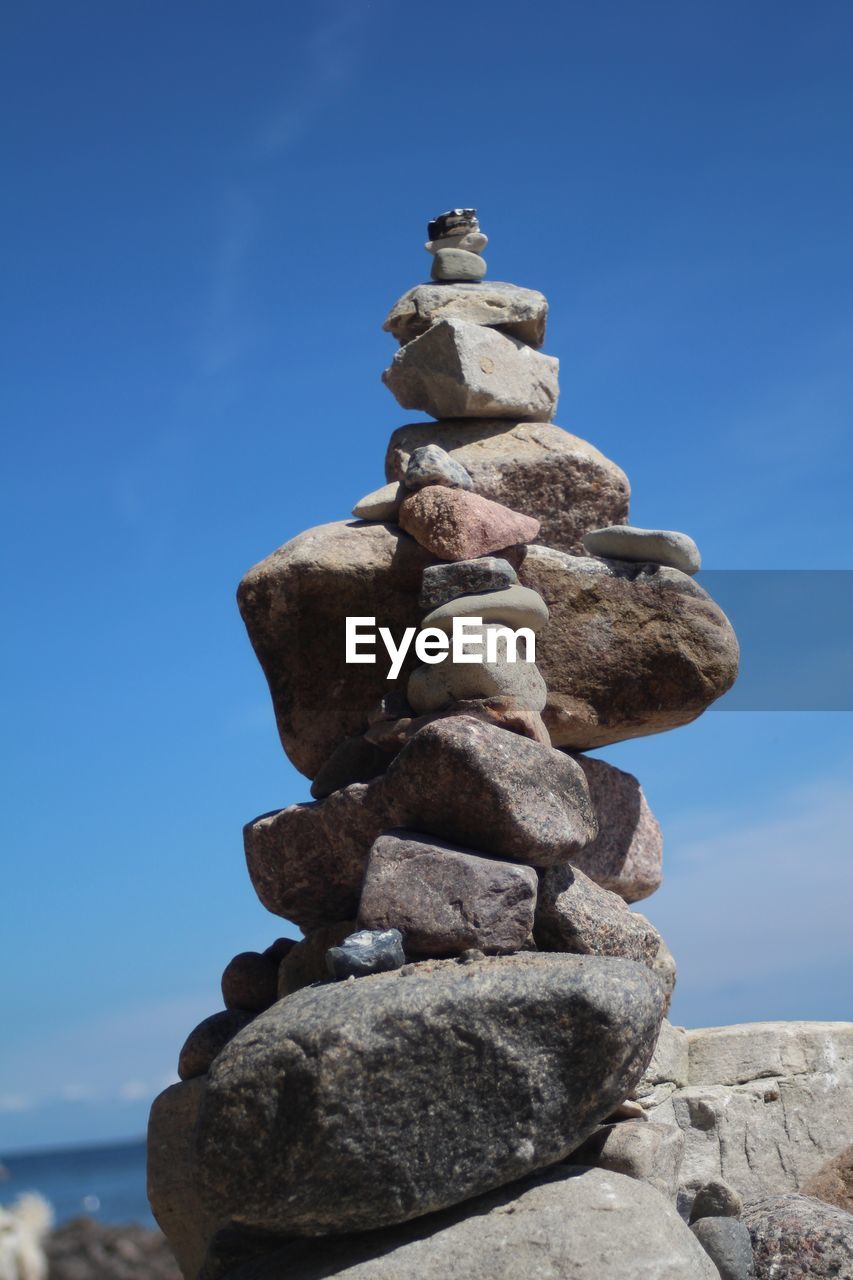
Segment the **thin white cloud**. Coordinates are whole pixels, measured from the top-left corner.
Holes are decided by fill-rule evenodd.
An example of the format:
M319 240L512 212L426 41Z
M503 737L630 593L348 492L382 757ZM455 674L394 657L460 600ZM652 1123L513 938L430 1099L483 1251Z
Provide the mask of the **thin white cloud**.
M35 1100L27 1095L14 1093L0 1095L0 1113L13 1114L19 1114L33 1109L35 1105Z
M153 1097L156 1091L154 1087L141 1080L132 1079L123 1083L119 1090L119 1098L123 1101L131 1102L143 1100Z

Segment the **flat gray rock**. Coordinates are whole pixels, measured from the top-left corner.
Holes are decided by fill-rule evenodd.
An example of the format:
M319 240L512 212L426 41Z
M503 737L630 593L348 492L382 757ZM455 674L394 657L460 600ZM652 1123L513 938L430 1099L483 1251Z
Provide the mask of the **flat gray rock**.
M517 575L512 565L506 560L498 557L485 556L480 558L434 565L424 569L419 602L424 609L431 610L462 595L501 590L517 583Z
M635 562L649 562L671 567L689 575L695 574L701 566L700 552L694 540L685 534L673 531L643 529L625 525L615 525L586 532L583 540L585 548L591 555Z
M415 833L400 831L380 835L370 852L360 899L359 922L366 929L400 929L407 955L452 956L472 947L485 953L506 954L520 950L532 931L538 879L533 868L485 857Z
M451 282L481 281L486 274L487 264L480 255L460 247L435 248L431 272L433 280Z
M438 445L430 444L415 449L409 457L404 480L406 489L413 491L432 484L473 490L474 486L470 476L463 466Z
M484 622L502 623L515 630L523 627L538 632L547 623L549 615L547 605L538 593L517 583L502 590L461 596L455 598L439 606L424 617L422 624L423 628L435 627L450 633L456 618L479 618Z
M495 661L484 660L470 663L454 663L450 656L440 663L420 665L412 672L407 687L407 698L414 710L423 713L435 711L469 699L485 699L500 696L519 700L538 713L544 709L547 699L547 687L535 663L525 661L523 656L512 662L507 660L509 646L507 636L495 633ZM479 638L481 652L485 652L489 632L496 628L485 623L481 628L471 629L469 635L472 643L469 647L474 651L473 640Z
M578 854L575 865L602 886L618 894L628 902L640 901L655 892L662 882L663 840L660 827L650 808L637 778L597 757L578 755L576 759L586 776L599 825L598 837Z
M537 291L504 282L493 281L481 283L462 283L455 285L420 284L403 295L393 307L383 325L383 329L391 333L402 346L424 333L435 324L447 319L455 319L499 329L532 346L539 347L544 340L548 306L545 296Z
M460 965L452 961L431 961L353 982L306 988L260 1015L220 1056L210 1074L196 1129L197 1176L208 1210L219 1219L256 1230L302 1235L370 1229L419 1217L510 1182L564 1158L633 1087L651 1055L661 1011L659 986L643 966L608 958L540 956L530 953Z
M657 955L660 938L656 930L642 917L635 916L618 895L600 887L576 867L566 865L551 868L541 873L534 936L541 950L567 951L584 954L622 956L652 966Z
M398 511L402 501L406 494L406 488L398 482L391 482L373 491L358 501L352 509L352 513L355 518L370 521L396 521Z
M323 1280L458 1280L659 1280L719 1280L712 1264L669 1204L652 1188L616 1173L563 1165L557 1169L409 1225L339 1241L297 1242L228 1273L227 1280Z
M499 331L455 319L440 322L399 349L381 378L403 408L425 411L435 418L522 418L548 422L556 409L559 392L558 375L559 361Z
M853 1214L797 1193L763 1197L749 1203L744 1208L743 1221L749 1230L752 1241L756 1280L853 1280Z

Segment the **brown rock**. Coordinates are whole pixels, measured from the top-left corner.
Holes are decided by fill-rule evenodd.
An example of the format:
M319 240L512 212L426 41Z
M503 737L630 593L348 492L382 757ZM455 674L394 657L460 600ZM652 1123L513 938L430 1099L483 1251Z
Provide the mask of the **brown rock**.
M256 952L244 952L235 956L226 967L222 975L221 988L226 1009L236 1009L256 1013L268 1008L277 998L278 961L275 956L263 955Z
M372 724L366 732L365 738L387 752L395 754L411 737L428 723L452 716L464 715L522 735L547 746L551 745L550 738L540 715L521 699L510 697L496 696L480 700L462 700L438 711L421 716L382 721Z
M582 537L588 530L628 520L630 485L623 471L591 444L557 426L540 422L512 422L493 420L447 420L402 426L391 435L385 465L388 481L402 479L412 451L427 444L438 444L469 472L476 493L540 520L539 543L584 556Z
M326 953L332 947L339 945L358 928L354 920L347 920L313 930L302 941L297 943L280 965L278 977L278 994L281 999L317 981L327 981L329 976L326 964Z
M230 1009L215 1014L202 1021L188 1036L180 1052L178 1066L178 1074L183 1081L204 1075L212 1063L229 1041L252 1020L255 1015L240 1009Z
M621 956L653 967L661 938L648 922L630 911L621 897L601 888L582 872L571 866L550 867L541 874L534 937L540 950L561 951L583 954Z
M518 572L524 584L539 590L549 607L551 618L537 637L537 664L550 690L547 720L555 744L584 749L670 728L693 719L732 683L737 669L737 643L725 616L694 581L677 571L573 557L545 548L531 547ZM301 535L248 573L237 593L243 617L271 689L282 743L296 767L313 777L343 738L364 732L368 715L384 694L403 690L418 658L411 650L396 682L387 681L387 664L346 665L344 647L345 617L364 614L366 600L378 623L399 637L405 627L419 625L423 612L418 602L422 569L434 560L396 526L349 523L325 525ZM517 549L502 555L517 561Z
M208 1240L218 1225L215 1216L205 1209L195 1184L195 1169L193 1141L198 1112L207 1082L205 1076L170 1086L155 1099L150 1112L147 1141L147 1193L154 1217L167 1238L185 1277L196 1277L204 1258Z
M538 878L533 868L484 857L411 832L388 832L379 837L370 851L359 907L359 926L368 929L400 929L406 954L441 957L476 948L485 953L508 954L520 950L532 930Z
M580 755L575 757L586 776L599 827L598 837L577 855L574 863L598 884L617 893L629 903L649 896L660 886L662 879L663 840L659 824L651 812L639 783L635 777L598 758Z
M531 542L539 532L539 522L468 491L435 485L426 487L408 496L400 506L399 519L400 526L432 555L446 561L458 561L485 555L515 544Z
M522 582L538 591L549 605L550 621L537 638L537 663L551 692L543 718L555 745L585 750L634 737L660 732L691 722L735 682L739 653L736 637L726 616L693 579L671 568L574 557L548 548L530 547L519 576Z
M479 283L458 283L454 286L429 284L418 285L401 297L391 310L382 327L392 334L402 346L424 333L435 323L452 318L499 329L531 346L540 347L544 339L548 307L546 297L537 291L502 282L491 281Z
M353 783L369 781L384 771L388 763L388 754L363 734L345 739L335 749L316 775L310 790L313 798L321 799L340 789Z
M626 1120L602 1125L571 1157L573 1164L594 1167L625 1175L650 1184L669 1200L675 1200L678 1188L678 1173L685 1138L677 1125L652 1123L643 1118Z
M801 1194L815 1198L853 1214L853 1145L849 1145L839 1154L828 1161L810 1178L801 1187Z
M308 930L354 916L369 850L381 832L400 827L421 831L449 841L528 864L545 866L564 861L595 834L595 822L583 772L569 756L523 737L458 715L428 724L413 737L390 764L387 773L367 784L353 784L314 804L295 805L248 823L243 832L251 880L263 905Z

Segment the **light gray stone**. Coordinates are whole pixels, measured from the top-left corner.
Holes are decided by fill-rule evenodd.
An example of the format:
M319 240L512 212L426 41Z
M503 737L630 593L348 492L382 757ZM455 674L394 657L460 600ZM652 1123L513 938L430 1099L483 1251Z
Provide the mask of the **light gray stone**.
M488 237L480 231L470 231L463 233L453 234L432 240L428 240L425 244L425 248L429 253L434 254L442 249L455 248L466 250L472 253L479 253L488 245Z
M468 594L477 594L487 591L498 591L517 583L517 572L507 560L492 556L484 556L479 558L445 563L427 567L424 571L420 596L420 603L423 608L430 610L458 597Z
M720 1280L753 1280L755 1273L750 1232L743 1223L732 1217L709 1217L696 1222L691 1229L719 1272Z
M634 776L596 757L577 755L577 759L586 776L599 824L599 835L579 855L576 865L599 884L631 902L643 899L655 892L662 882L663 842L660 826L651 811L639 782Z
M475 642L479 639L482 653L486 653L488 632L495 633L496 660L457 664L449 657L437 664L424 664L413 671L407 686L407 698L414 710L423 713L437 710L467 699L486 699L497 696L505 696L520 700L537 712L541 712L547 701L547 687L535 663L524 660L524 645L519 646L520 657L514 662L507 661L508 644L506 636L497 631L494 626L484 625L479 628L470 628L469 652L478 652Z
M669 1200L674 1201L677 1195L679 1170L685 1137L675 1125L650 1123L644 1118L622 1120L599 1127L583 1145L572 1153L572 1162L607 1170L647 1182Z
M434 251L431 273L433 280L450 282L479 281L486 275L487 263L480 255L462 248L449 247L439 248Z
M600 887L574 866L565 865L551 868L541 873L534 936L540 950L566 951L585 954L622 956L651 966L657 954L659 942L657 931L643 918L632 913L621 897Z
M370 521L396 521L400 505L406 494L406 488L398 482L391 482L373 491L361 499L353 508L352 513L355 518Z
M260 1015L228 1048L211 1071L196 1130L199 1182L209 1210L222 1220L256 1230L309 1235L382 1227L446 1207L562 1160L636 1083L651 1053L660 1015L660 991L646 968L620 959L521 954L460 965L453 961L430 961L355 981L306 988Z
M548 422L557 408L559 360L538 352L508 334L460 320L443 320L400 348L381 377L403 408L422 410L437 418L523 418Z
M504 282L491 281L482 283L436 284L421 284L410 290L395 304L384 323L383 330L390 332L403 346L441 321L455 319L501 330L529 345L539 348L544 339L548 307L546 297L537 291Z
M534 868L488 858L412 832L400 831L381 835L371 849L360 900L359 923L366 929L400 929L407 955L448 956L476 947L485 953L506 954L521 950L532 929L538 880Z
M282 1250L230 1273L227 1280L319 1280L333 1276L340 1280L512 1280L719 1280L713 1264L672 1207L650 1186L617 1173L574 1166L561 1167L407 1226L338 1241L287 1244Z
M219 1224L216 1216L205 1209L196 1185L193 1155L195 1127L201 1102L206 1086L205 1076L171 1085L154 1100L149 1117L146 1152L147 1160L147 1195L154 1217L166 1237L186 1280L195 1280L204 1259L208 1240Z
M767 1077L789 1077L808 1074L830 1074L840 1063L853 1064L853 1022L785 1021L770 1021L689 1030L690 1084L738 1085Z
M416 490L431 484L437 484L449 487L473 490L473 483L470 476L463 466L438 445L431 444L423 446L413 451L409 458L404 481L407 490Z
M541 596L531 589L515 584L502 590L457 597L439 606L424 617L422 628L436 627L450 634L456 618L479 618L485 623L500 623L515 630L523 627L538 632L548 621L548 608Z
M697 545L688 535L673 531L643 529L625 525L615 525L586 532L583 540L585 548L591 555L635 562L649 562L671 567L689 575L695 574L701 566L701 557Z

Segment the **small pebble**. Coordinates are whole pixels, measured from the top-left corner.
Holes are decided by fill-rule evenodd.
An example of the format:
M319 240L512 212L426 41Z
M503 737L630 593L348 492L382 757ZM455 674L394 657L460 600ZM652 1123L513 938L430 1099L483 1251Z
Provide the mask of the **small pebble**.
M479 225L476 208L454 208L437 216L428 222L427 233L429 240L433 241L449 235L462 234L478 231Z
M430 444L414 449L409 458L404 479L406 489L414 491L433 484L473 491L474 485L469 472L448 453L435 444Z
M406 961L402 945L402 935L398 929L382 930L361 930L349 936L341 945L330 948L326 955L326 963L330 975L335 981L360 977L401 968Z

